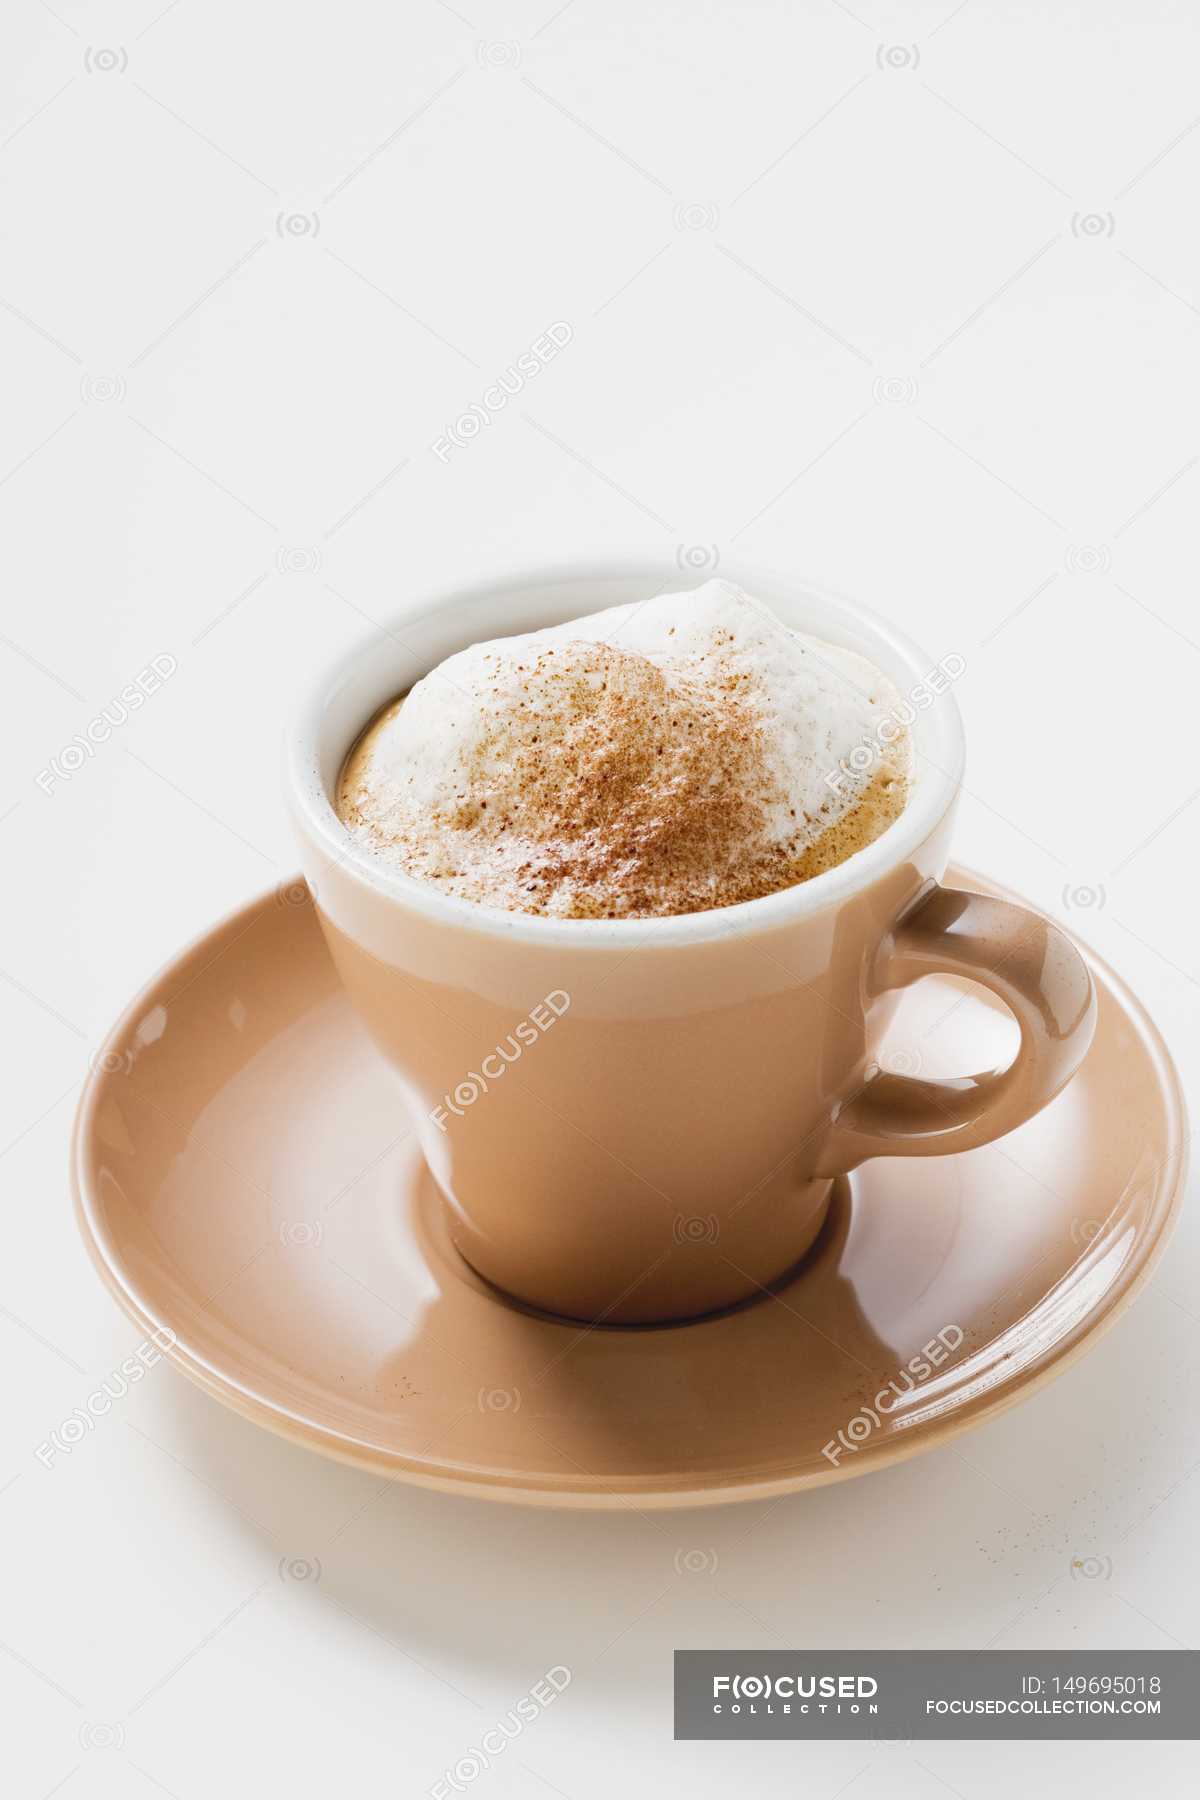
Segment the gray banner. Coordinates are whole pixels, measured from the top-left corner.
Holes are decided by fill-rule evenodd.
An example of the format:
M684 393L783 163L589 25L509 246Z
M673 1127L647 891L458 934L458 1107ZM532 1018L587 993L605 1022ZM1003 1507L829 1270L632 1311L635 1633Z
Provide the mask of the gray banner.
M688 1651L675 1652L675 1739L859 1739L902 1743L924 1739L1200 1739L1200 1651L1065 1652L983 1651Z

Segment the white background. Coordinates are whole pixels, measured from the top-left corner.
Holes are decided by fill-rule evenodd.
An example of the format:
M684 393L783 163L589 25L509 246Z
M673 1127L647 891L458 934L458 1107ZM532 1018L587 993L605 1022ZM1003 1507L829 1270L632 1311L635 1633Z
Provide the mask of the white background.
M0 488L4 1043L0 1571L5 1794L85 1800L295 1793L421 1794L553 1663L575 1671L570 1690L472 1790L498 1795L724 1794L734 1780L819 1797L929 1796L1193 1791L1200 1756L1187 1746L673 1746L670 1650L681 1645L1167 1647L1200 1639L1197 1227L1187 1210L1152 1287L1089 1359L999 1424L890 1472L766 1506L645 1518L524 1513L379 1484L258 1433L162 1366L87 1441L47 1470L34 1450L135 1343L77 1243L66 1191L67 1132L90 1053L132 990L189 937L294 867L277 779L280 728L298 690L339 647L420 585L588 551L732 549L799 570L891 614L936 657L958 652L970 751L959 851L1094 942L1151 1006L1189 1083L1197 1068L1196 496L1200 494L1197 8L1164 0L794 0L789 4L384 0L6 0L0 61ZM574 340L478 438L443 462L429 446L555 320ZM162 652L179 672L83 769L37 782L103 704ZM675 1574L687 1549L716 1553L716 1573ZM286 1560L321 1560L321 1580L280 1578ZM1075 1580L1072 1559L1095 1559L1108 1573Z

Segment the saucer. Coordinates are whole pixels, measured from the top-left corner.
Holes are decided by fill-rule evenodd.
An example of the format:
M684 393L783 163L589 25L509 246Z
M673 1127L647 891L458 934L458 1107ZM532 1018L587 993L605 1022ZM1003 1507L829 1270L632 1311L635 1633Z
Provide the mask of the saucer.
M994 1145L955 1156L872 1160L838 1183L822 1234L794 1277L749 1304L700 1321L661 1327L588 1327L535 1313L499 1296L452 1247L394 1078L344 1000L302 881L257 899L183 952L131 1004L96 1059L77 1117L72 1168L81 1230L102 1275L141 1331L158 1331L172 1362L225 1404L294 1441L376 1473L482 1497L579 1508L665 1507L771 1496L867 1472L941 1444L1028 1396L1092 1345L1146 1282L1172 1222L1183 1177L1185 1126L1176 1074L1154 1027L1118 979L1082 945L1100 995L1096 1039L1073 1083L1038 1117ZM905 992L879 1057L884 1068L936 1077L1003 1065L1015 1047L1016 1023L981 987L936 976ZM950 870L953 884L1018 899L962 869Z

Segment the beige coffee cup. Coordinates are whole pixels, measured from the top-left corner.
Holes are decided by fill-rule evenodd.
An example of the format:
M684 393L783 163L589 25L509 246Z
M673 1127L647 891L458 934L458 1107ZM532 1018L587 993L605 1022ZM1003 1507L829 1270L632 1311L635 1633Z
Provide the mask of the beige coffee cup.
M737 1303L779 1279L810 1249L826 1215L833 1179L871 1156L948 1154L991 1142L1041 1110L1070 1079L1092 1040L1095 1004L1089 972L1067 936L1038 915L1005 901L942 887L964 754L961 723L951 689L961 658L933 659L862 609L814 592L795 578L746 565L721 569L796 627L863 653L892 679L911 714L916 778L906 810L877 841L811 881L728 909L644 920L558 920L502 911L451 898L388 867L349 839L333 808L338 773L356 736L376 711L449 654L479 640L536 628L694 582L635 562L513 573L469 589L417 598L320 681L291 734L288 781L304 866L334 963L361 1018L398 1074L397 1132L406 1111L443 1198L454 1243L479 1274L529 1305L584 1320L625 1323L685 1318ZM901 989L932 972L962 975L997 994L1020 1024L1020 1046L1010 1067L939 1081L880 1071L872 1061Z

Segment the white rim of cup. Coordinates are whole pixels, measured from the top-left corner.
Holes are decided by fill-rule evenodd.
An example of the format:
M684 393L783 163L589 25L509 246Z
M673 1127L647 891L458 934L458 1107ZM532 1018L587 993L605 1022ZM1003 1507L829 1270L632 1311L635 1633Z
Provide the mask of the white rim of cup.
M478 606L511 591L518 616L521 591L591 582L644 580L649 594L698 587L698 577L646 558L602 558L505 568L484 579L424 591L358 640L313 686L296 715L287 742L287 781L297 821L320 850L360 883L434 923L496 939L557 948L618 948L624 952L730 937L789 926L837 906L907 858L934 830L958 793L966 754L961 714L948 686L920 716L914 735L917 762L914 789L902 813L881 836L842 863L799 884L736 905L662 917L622 919L564 919L512 911L453 896L390 867L352 838L336 814L323 767L338 769L371 714L364 713L327 759L330 705L338 691L367 665L388 658L392 635L463 606ZM787 571L740 560L713 572L754 594L759 589L787 590L800 610L814 620L811 634L858 649L886 672L905 697L939 665L911 639L874 612ZM504 631L466 632L456 649ZM511 633L529 629L517 615L507 628ZM413 683L397 676L394 695ZM391 659L399 666L405 647L399 644ZM597 609L583 605L575 616Z

